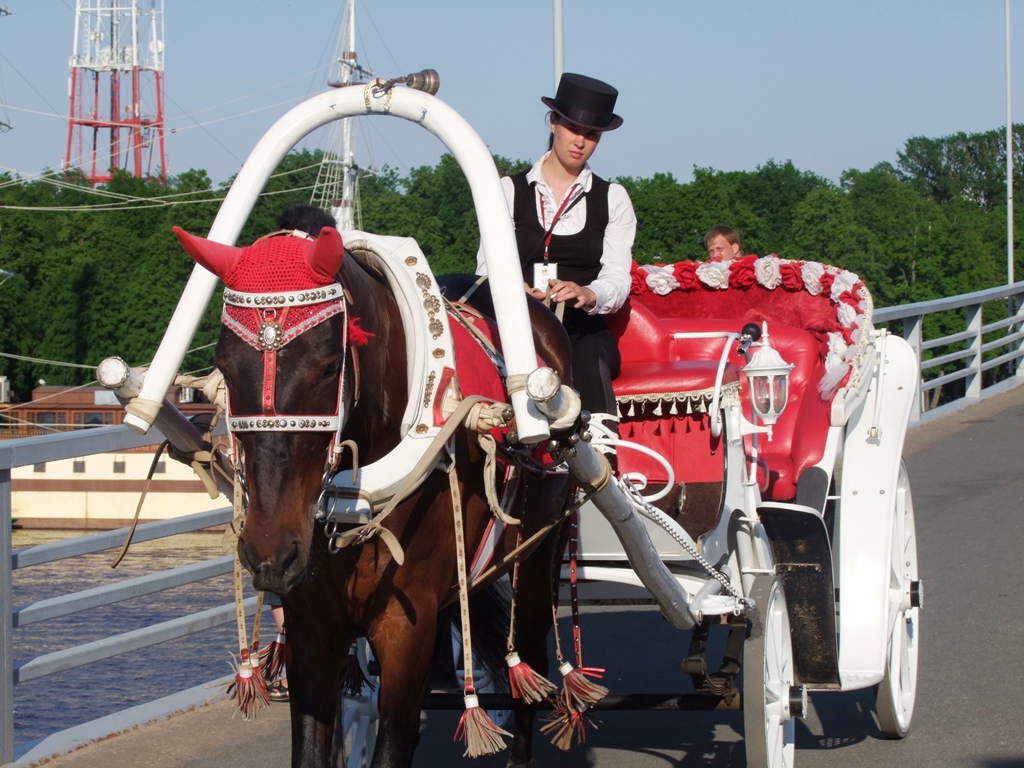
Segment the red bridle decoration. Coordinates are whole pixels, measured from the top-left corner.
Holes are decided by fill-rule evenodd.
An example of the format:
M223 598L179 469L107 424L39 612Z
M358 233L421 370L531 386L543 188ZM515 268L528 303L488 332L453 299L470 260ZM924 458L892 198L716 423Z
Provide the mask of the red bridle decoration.
M329 415L277 414L275 399L278 350L301 334L339 313L346 314L345 291L336 276L340 273L344 251L340 234L333 228L323 228L316 239L301 231L276 233L242 249L193 236L175 226L175 232L186 251L201 265L221 278L225 284L222 322L242 339L263 353L263 373L261 387L261 410L263 417L233 415L228 404L228 432L253 431L334 431L337 437L330 456L334 459L344 420L344 363L339 376L336 414ZM357 318L346 317L343 344L366 345L371 334L359 327Z

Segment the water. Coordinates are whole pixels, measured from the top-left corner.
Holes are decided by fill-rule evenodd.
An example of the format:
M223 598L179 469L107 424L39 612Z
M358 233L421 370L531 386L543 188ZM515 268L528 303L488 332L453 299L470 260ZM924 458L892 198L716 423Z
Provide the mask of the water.
M184 689L209 682L231 673L230 660L239 651L235 621L203 632L14 686L14 731L16 747L30 744L51 734ZM16 666L37 656L146 626L234 601L232 577L229 575L14 629L14 661ZM198 532L133 545L117 569L109 567L117 549L17 570L12 574L14 606L21 606L35 601L221 556L222 533ZM14 549L80 536L78 531L13 530ZM274 630L266 613L260 635L266 639ZM219 690L211 686L211 696Z

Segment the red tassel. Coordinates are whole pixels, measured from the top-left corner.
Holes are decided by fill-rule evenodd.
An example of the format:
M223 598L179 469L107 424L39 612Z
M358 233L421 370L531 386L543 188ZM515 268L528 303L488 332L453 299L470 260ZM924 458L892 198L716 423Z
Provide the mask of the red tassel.
M360 318L354 318L350 316L348 320L348 341L351 345L358 346L366 346L369 342L370 337L377 335L363 329L359 326Z
M264 679L268 681L274 680L282 673L285 663L285 647L286 639L284 634L278 633L275 640L268 644L266 648L259 651L258 655L259 663Z
M353 647L343 661L340 676L340 686L343 693L346 697L354 699L361 695L365 686L373 691L374 687L363 672L358 656Z
M556 690L556 686L550 681L538 673L522 660L514 650L505 658L509 668L510 689L513 698L523 699L527 703L538 703Z
M600 668L588 668L582 667L575 670L569 662L565 662L558 668L563 677L564 691L568 701L578 709L583 710L597 703L608 694L609 690L605 687L591 682L587 677L602 678L605 670Z
M542 726L541 732L551 736L551 744L564 751L569 751L574 733L578 744L585 744L585 728L587 710L608 694L608 689L591 682L587 677L601 677L605 670L597 668L584 668L574 669L569 662L565 662L558 668L563 676L563 690L553 711L546 725Z
M235 672L235 679L228 685L227 694L236 700L236 711L241 712L245 720L253 720L256 713L261 707L269 705L269 700L266 681L259 666L252 666L248 649L242 649L240 653L240 660L232 665Z
M577 743L581 744L585 743L584 713L577 709L568 702L566 696L560 696L558 704L547 719L548 723L541 727L541 732L546 735L551 735L551 743L563 751L568 751L571 747L573 733L577 735Z
M477 757L498 752L505 748L505 743L501 735L511 737L512 734L502 729L496 725L479 705L478 697L474 694L469 694L464 697L466 709L459 723L455 736L455 740L462 740L467 747L464 757Z

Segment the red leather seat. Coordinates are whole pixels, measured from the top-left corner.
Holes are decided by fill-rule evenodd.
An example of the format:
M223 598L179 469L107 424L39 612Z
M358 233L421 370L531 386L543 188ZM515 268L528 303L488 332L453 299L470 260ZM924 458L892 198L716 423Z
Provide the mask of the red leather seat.
M621 437L643 443L671 460L680 479L694 483L720 480L722 471L717 442L711 439L708 416L702 413L671 413L671 406L662 406L659 413L649 404L640 409L640 415L629 414L643 395L691 393L712 389L725 339L676 339L674 333L738 332L750 318L743 318L741 301L737 303L735 318L660 317L655 313L658 296L652 294L653 309L633 299L620 312L609 317L609 326L618 339L622 363L621 374L612 384L624 415L620 427ZM817 386L823 373L820 342L811 332L768 321L771 344L792 365L788 406L773 428L773 439L759 436L759 479L765 498L782 502L795 498L797 480L804 469L817 463L823 455L829 424L830 403L820 397ZM746 361L736 353L733 341L724 383L740 381L746 417L751 417L745 379L737 374ZM658 464L651 459L632 459L628 453L620 458L620 469L628 472L633 462L655 472ZM671 311L678 313L681 308L677 297Z

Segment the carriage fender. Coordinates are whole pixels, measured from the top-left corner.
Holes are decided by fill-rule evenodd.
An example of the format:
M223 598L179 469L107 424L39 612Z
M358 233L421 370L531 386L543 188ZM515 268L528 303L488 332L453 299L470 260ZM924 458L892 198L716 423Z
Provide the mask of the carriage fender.
M837 538L837 583L839 599L840 670L844 689L866 687L882 680L889 634L888 616L892 521L896 508L896 491L905 437L914 401L918 394L919 366L916 355L908 343L898 336L886 335L876 369L863 404L848 420L844 436L843 461L836 526Z
M798 683L818 689L836 689L840 685L831 545L825 524L818 510L808 506L792 503L770 502L758 505L758 515L769 539L775 563L775 571L783 587L790 624L795 676Z

